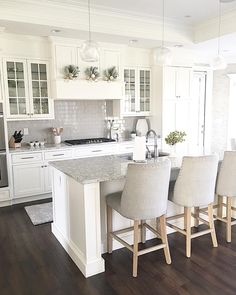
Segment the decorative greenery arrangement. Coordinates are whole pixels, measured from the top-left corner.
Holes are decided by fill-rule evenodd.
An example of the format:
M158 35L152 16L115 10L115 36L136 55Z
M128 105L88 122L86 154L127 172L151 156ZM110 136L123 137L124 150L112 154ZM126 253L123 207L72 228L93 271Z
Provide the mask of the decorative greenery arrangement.
M183 131L173 131L172 133L171 131L165 139L166 143L169 145L173 146L178 143L184 142L185 141L185 137L187 134Z
M73 65L69 65L65 67L64 70L65 75L64 78L70 80L74 80L78 78L79 77L79 73L80 71L78 66Z
M109 68L104 71L104 76L106 81L113 81L117 79L118 77L118 72L115 66L114 66L110 68Z
M96 67L90 66L92 67L88 67L85 71L86 79L92 81L97 81L100 75L99 70L98 72L98 67Z

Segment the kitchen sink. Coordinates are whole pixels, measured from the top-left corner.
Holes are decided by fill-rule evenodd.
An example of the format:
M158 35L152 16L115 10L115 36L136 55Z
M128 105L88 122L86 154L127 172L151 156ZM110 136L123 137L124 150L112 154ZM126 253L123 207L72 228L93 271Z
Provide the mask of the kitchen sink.
M127 160L133 160L133 158L132 154L126 154L122 155L120 155L118 156ZM165 152L159 151L159 157L166 157L170 155L170 154ZM152 158L154 158L154 153L152 153Z

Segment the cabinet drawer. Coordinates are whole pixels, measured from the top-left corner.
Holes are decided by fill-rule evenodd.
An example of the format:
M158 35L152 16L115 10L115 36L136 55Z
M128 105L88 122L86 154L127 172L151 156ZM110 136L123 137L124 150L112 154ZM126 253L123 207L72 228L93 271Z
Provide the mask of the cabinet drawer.
M12 157L12 163L15 164L23 163L34 162L42 161L42 153L40 153L34 152L36 153L31 153L17 154L13 154Z
M45 152L45 160L50 160L59 159L68 158L72 157L72 150L57 150L55 151L51 151Z

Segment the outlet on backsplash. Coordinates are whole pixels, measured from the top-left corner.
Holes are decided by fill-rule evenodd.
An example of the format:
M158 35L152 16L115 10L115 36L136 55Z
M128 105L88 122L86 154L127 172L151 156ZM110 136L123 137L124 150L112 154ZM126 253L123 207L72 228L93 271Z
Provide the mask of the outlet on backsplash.
M28 128L24 128L23 131L24 136L29 135L29 129Z

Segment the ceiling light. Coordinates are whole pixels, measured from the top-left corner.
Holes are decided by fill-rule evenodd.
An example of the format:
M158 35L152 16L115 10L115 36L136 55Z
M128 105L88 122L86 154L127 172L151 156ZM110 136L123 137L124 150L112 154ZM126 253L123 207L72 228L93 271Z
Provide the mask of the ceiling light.
M80 49L80 56L83 61L88 62L97 62L99 59L99 55L98 44L94 41L91 38L91 21L90 4L90 0L88 0L88 7L89 25L89 39L83 43Z
M173 46L176 48L182 48L184 46L181 44L177 44Z
M51 32L54 33L58 33L62 31L58 29L57 29L52 29Z
M186 15L183 17L187 18L191 18L191 15Z
M170 65L172 61L172 54L170 49L164 46L165 28L165 5L164 0L163 0L162 5L163 3L163 11L162 32L162 44L161 46L156 48L153 50L153 54L154 64L157 65L163 66L166 65Z
M227 65L227 64L223 56L221 56L221 43L220 45L221 37L221 27L222 15L221 6L221 2L223 2L223 0L219 0L219 18L218 35L218 54L212 61L212 66L213 70L221 70L226 69Z
M129 40L130 45L131 44L134 44L138 42L138 40L136 39L133 39Z

